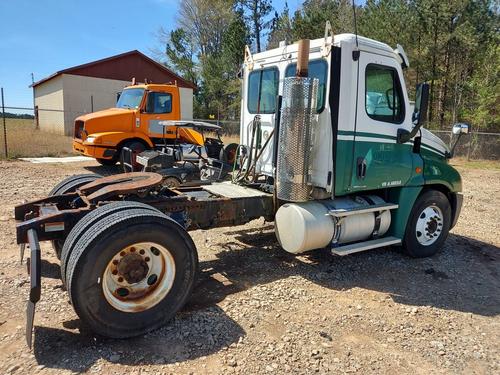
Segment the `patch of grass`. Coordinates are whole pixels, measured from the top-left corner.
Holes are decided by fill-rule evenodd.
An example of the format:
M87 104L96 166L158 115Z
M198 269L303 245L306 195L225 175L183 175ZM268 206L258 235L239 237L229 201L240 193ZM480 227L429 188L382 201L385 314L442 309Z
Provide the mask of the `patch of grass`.
M221 138L225 145L232 143L240 144L240 136L238 135L223 135Z
M500 160L486 160L482 159L474 160L469 160L469 161L465 158L460 158L459 157L451 159L450 164L454 166L465 168L475 169L498 170L500 170Z
M65 156L73 154L72 149L72 138L64 135L48 133L40 130L36 130L32 120L28 119L6 119L8 151L8 158L30 157L53 156ZM0 119L0 159L5 159L4 146L3 122Z

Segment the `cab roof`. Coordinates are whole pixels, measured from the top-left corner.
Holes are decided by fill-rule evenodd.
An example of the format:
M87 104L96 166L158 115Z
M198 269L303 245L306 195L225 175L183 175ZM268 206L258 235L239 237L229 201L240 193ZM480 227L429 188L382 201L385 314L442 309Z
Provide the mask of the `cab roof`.
M333 45L338 47L342 44L350 44L354 46L358 45L360 50L364 50L371 51L376 50L376 52L393 57L398 58L398 56L393 49L388 44L365 37L353 34L346 33L342 34L334 35ZM288 55L297 53L298 47L298 43L288 44L288 45L272 49L258 53L252 54L252 58L254 62L257 62L279 56L283 57ZM310 52L320 51L321 48L325 41L325 38L319 38L310 41ZM331 43L331 36L326 38L327 43Z
M167 88L177 88L179 87L175 84L165 84L154 83L150 84L138 84L126 86L124 89L139 88L145 89L148 90L160 90Z

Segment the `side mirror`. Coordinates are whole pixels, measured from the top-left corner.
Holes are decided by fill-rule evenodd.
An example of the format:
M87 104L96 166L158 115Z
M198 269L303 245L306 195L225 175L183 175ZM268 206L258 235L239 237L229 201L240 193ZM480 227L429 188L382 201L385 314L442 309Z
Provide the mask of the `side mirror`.
M451 148L451 151L445 155L449 158L451 158L454 156L454 152L457 145L462 135L471 133L470 132L470 125L463 123L457 123L452 127L452 132L454 135L458 135L458 136L455 142Z
M405 129L398 129L397 138L397 143L406 143L416 135L419 130L424 124L426 120L428 107L429 97L429 83L422 83L417 85L416 94L416 98L415 103L414 110L412 114L412 122L414 126L411 132L409 132Z
M117 92L116 95L116 102L118 102L120 98L121 94L121 92Z
M421 127L425 123L427 115L429 96L429 84L425 83L420 83L422 84L417 85L416 93L416 97L414 109L412 116L412 121L415 126Z
M452 133L455 135L468 134L470 131L470 125L463 123L457 123L453 126L452 131Z

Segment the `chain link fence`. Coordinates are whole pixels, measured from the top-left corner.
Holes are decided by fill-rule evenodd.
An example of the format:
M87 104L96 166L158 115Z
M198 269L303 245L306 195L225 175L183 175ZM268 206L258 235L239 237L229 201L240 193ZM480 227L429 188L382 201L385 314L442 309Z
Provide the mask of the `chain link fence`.
M463 135L456 146L454 156L465 157L470 160L471 159L500 160L500 133L482 132L471 132L471 134ZM452 136L451 131L433 130L431 131L448 145L451 147L456 140L456 136Z
M193 119L196 121L201 121L221 126L223 135L232 136L239 136L240 130L240 125L239 121L235 120L223 120L203 119Z
M62 156L72 154L72 136L64 135L65 129L65 120L69 116L73 119L88 112L75 112L46 108L39 108L4 106L0 108L0 124L2 128L0 132L0 158L5 159L10 158L48 156ZM222 129L221 134L225 143L238 142L239 132L239 122L207 119L198 119L196 120L220 125Z

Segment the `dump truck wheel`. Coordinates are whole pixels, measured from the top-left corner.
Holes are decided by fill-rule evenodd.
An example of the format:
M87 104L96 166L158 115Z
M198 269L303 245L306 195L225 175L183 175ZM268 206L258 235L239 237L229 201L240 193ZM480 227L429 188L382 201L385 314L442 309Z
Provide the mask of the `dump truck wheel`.
M429 190L420 195L413 207L408 222L403 242L403 248L408 255L417 258L429 257L437 253L448 236L451 220L451 208L448 198L442 193L435 190Z
M150 210L156 212L160 212L160 211L151 206L139 202L129 201L120 201L116 202L113 202L97 208L86 215L76 223L68 235L62 248L61 257L61 278L65 286L66 284L66 275L67 263L75 245L83 235L85 233L97 222L103 218L116 212L132 209L141 209Z
M237 154L238 144L234 143L229 143L231 144L226 145L221 149L219 157L219 159L229 164L233 167L236 157L237 159Z
M170 177L167 177L163 180L162 185L168 187L166 188L170 188L174 189L179 187L182 183L178 178L173 176L168 176Z
M60 182L50 191L48 195L52 196L75 192L77 188L95 180L103 176L96 174L82 174L68 177ZM62 250L65 241L66 240L62 239L51 241L51 242L57 258L60 259Z
M71 302L83 323L100 335L115 338L124 338L140 335L159 327L172 318L182 307L191 293L194 284L198 263L196 248L192 240L183 227L165 215L143 209L130 209L112 214L95 223L80 239L70 255L67 268L67 288Z
M117 159L103 159L97 158L96 161L100 164L104 166L112 166L116 165L117 161Z

